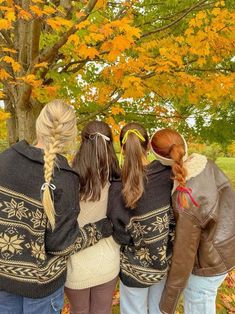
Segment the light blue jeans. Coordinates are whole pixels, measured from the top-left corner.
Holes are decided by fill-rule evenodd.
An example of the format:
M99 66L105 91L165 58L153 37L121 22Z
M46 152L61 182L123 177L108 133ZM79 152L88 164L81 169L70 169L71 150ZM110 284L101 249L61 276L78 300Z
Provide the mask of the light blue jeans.
M191 274L186 287L184 291L184 314L216 314L216 299L217 291L219 287L227 276L227 274L217 276L207 277L196 276Z
M37 299L28 298L13 294L4 291L0 291L0 313L3 314L58 314L62 312L63 305L64 301L64 287L61 287L56 291L52 294L46 297Z
M151 286L147 288L135 288L126 286L120 282L120 313L123 314L160 314L159 304L162 293L165 283L165 279L158 283Z

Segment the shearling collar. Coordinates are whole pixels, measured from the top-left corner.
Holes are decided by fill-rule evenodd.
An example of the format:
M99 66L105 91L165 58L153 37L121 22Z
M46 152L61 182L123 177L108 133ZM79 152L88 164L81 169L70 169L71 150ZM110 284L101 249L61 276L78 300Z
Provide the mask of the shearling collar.
M30 145L24 140L23 140L10 147L22 155L31 160L39 163L44 164L43 155L43 150ZM61 155L57 154L57 161L56 163L59 169L61 169L73 172L76 174L78 174L76 172L72 170L70 166L69 166L66 158Z
M187 181L193 177L195 177L201 173L205 168L207 163L207 157L203 155L197 153L193 153L193 154L189 156L187 160L184 162L184 166L187 171L187 175L186 179Z
M195 177L201 173L205 168L207 163L207 157L203 155L196 153L194 153L190 155L184 163L184 166L187 172L186 181L190 180L191 178ZM173 184L172 194L174 193L178 185L178 181L176 180L174 180L174 186Z

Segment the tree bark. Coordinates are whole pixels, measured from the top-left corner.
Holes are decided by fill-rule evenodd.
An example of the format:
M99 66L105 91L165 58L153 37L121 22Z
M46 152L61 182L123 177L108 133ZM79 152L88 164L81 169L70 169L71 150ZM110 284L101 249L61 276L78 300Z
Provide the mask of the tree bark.
M19 140L23 140L24 139L29 143L31 144L35 142L36 138L36 127L35 129L36 124L36 120L42 108L41 104L37 102L37 104L31 102L27 108L23 107L23 108L18 107L17 112L18 132L18 136Z
M10 117L7 121L8 137L8 142L10 146L18 141L18 124L15 109L13 103L10 99L5 99L7 100L4 100L5 111L10 113Z

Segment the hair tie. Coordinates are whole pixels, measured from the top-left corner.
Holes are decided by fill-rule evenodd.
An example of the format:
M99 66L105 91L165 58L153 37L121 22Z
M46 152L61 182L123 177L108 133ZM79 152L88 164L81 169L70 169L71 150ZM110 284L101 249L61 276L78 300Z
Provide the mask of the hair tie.
M44 191L47 185L52 191L53 189L53 192L56 188L57 187L53 184L48 182L44 182L41 187L41 191Z
M182 210L183 208L181 200L181 196L183 192L184 193L188 195L191 201L196 207L200 207L198 203L196 202L191 193L192 193L192 189L190 188L185 187L181 186L178 186L176 189L177 192L178 190L178 195L177 200L179 208Z
M52 202L54 203L54 194L53 192L56 188L57 187L53 184L49 182L44 182L41 187L40 194L40 195L42 201L43 190L44 192L47 186L48 186L51 191Z
M107 136L99 132L94 132L96 133L93 133L89 135L89 139L93 140L97 138L99 136L101 136L103 140L108 141L110 141L110 138Z
M145 138L144 137L140 132L139 130L135 129L129 129L125 134L122 140L122 144L123 146L126 142L128 138L129 134L133 133L134 134L143 142L145 142Z
M122 142L121 140L122 145L120 154L119 159L119 165L122 166L123 160L123 146L127 141L129 134L132 133L136 135L142 142L145 142L146 141L144 137L140 132L139 130L135 129L129 129L125 134L123 137Z
M107 142L111 141L109 140L111 139L107 136L99 132L96 132L89 135L89 139L94 140L95 140L95 142L96 148L95 146L96 152L96 161L98 173L99 179L100 177L99 164L98 147L98 141L97 143L98 137L101 137L103 141L105 148L106 159L107 175L107 181L109 181L109 160L108 155Z

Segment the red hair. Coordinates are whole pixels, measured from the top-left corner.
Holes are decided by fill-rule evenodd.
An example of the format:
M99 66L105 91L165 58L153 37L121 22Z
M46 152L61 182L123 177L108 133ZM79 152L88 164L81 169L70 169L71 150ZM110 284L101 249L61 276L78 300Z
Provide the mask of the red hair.
M154 152L161 156L165 158L171 159L173 162L172 166L173 178L175 180L179 183L179 187L184 188L186 184L186 180L187 172L183 164L183 157L185 156L186 152L185 142L180 134L176 131L169 129L163 129L158 131L152 136L151 143L152 148ZM181 203L183 208L188 208L188 202L185 193L181 193Z

